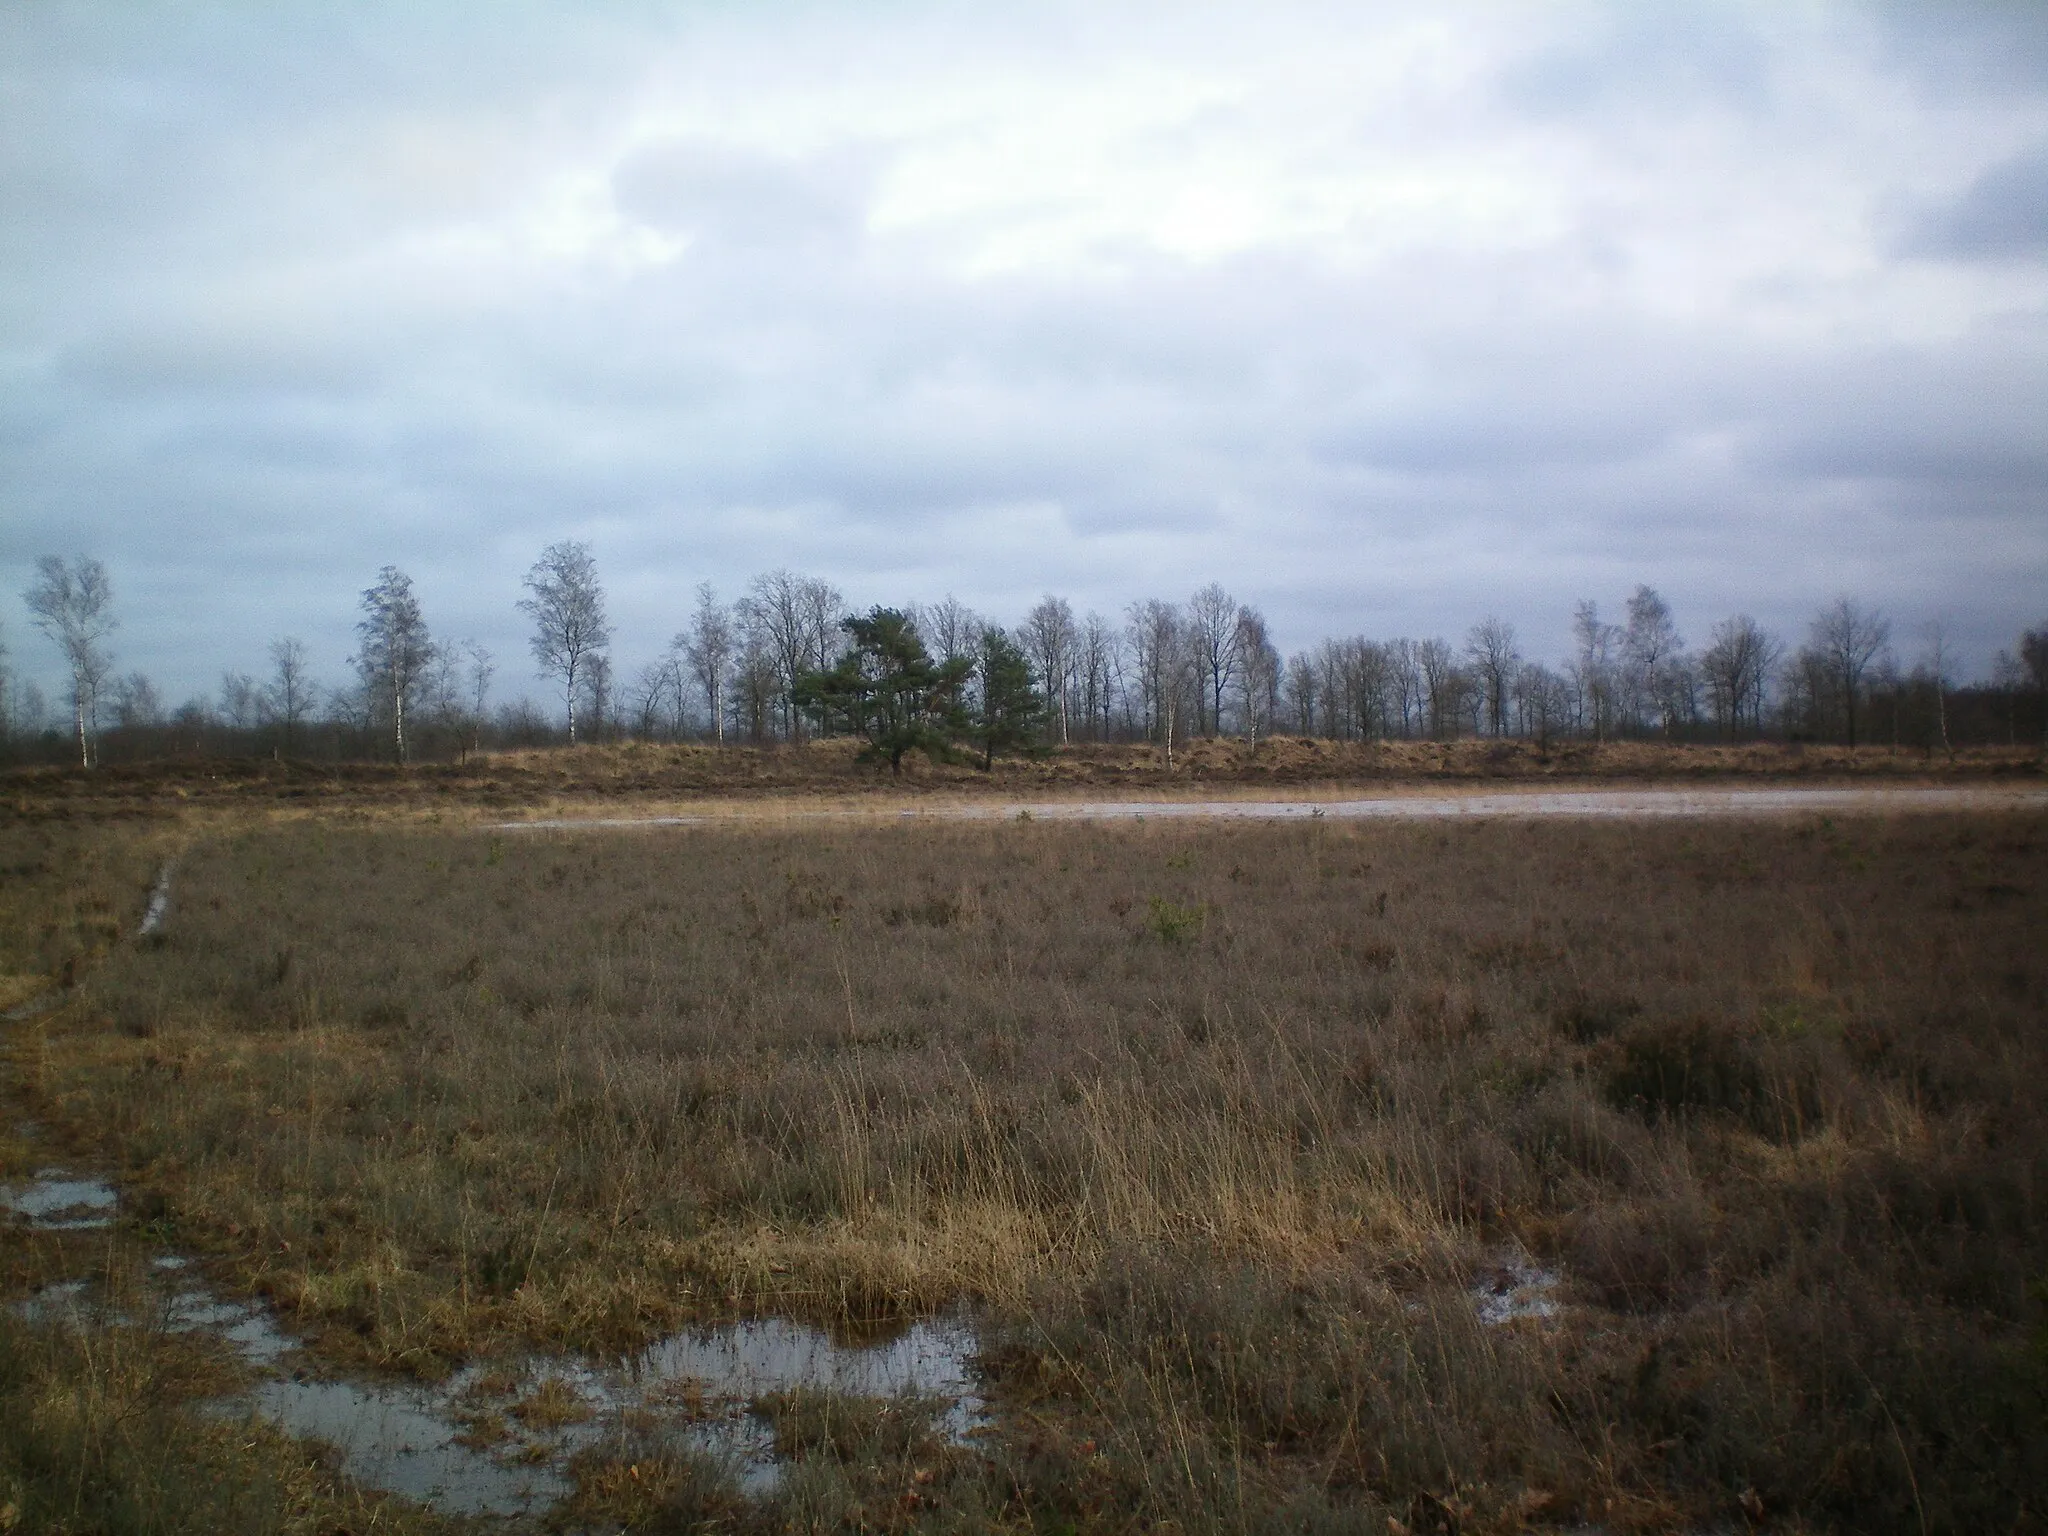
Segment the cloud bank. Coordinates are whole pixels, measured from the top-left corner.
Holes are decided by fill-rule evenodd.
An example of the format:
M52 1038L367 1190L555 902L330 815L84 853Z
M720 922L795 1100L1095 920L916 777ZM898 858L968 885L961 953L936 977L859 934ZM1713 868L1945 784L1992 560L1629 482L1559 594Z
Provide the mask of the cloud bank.
M360 591L388 561L415 576L431 624L498 650L508 692L525 686L518 579L547 541L590 539L613 597L622 663L652 655L681 624L699 580L735 593L753 572L784 565L831 576L856 603L958 596L1007 619L1050 590L1105 611L1218 579L1265 609L1283 646L1337 633L1452 633L1497 612L1540 651L1562 651L1572 600L1658 585L1692 638L1739 609L1795 636L1818 603L1848 590L1911 620L1947 613L1975 665L2048 610L2048 14L2029 7L1499 5L966 7L909 3L880 7L267 7L16 6L0 21L0 630L18 662L56 678L18 600L38 553L84 551L109 563L123 619L119 652L181 698L295 633L339 676Z

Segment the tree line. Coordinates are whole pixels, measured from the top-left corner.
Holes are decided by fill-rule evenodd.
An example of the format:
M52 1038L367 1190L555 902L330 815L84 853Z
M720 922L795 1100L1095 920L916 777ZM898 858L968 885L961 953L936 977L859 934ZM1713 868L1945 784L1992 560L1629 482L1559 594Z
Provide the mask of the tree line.
M557 687L552 716L524 698L492 705L498 660L476 642L435 636L405 572L387 565L358 597L357 645L341 683L316 680L307 646L288 635L269 644L266 675L224 672L218 695L167 708L147 674L116 667L112 581L99 560L45 556L25 597L31 623L64 658L63 724L37 688L14 670L0 629L0 748L16 759L68 751L89 767L111 739L129 755L252 751L333 757L446 758L489 747L598 740L798 742L815 735L855 734L894 766L912 749L991 762L1000 751L1076 742L1151 742L1171 756L1190 737L1297 735L1345 740L1462 738L1591 739L1886 741L1937 750L1964 743L2036 741L2048 730L2048 622L2024 632L1983 680L1958 677L1953 630L1939 619L1898 636L1884 613L1846 596L1819 610L1796 646L1742 614L1721 621L1691 649L1660 594L1640 585L1611 621L1590 598L1574 609L1571 653L1555 662L1527 656L1512 624L1487 616L1454 639L1333 637L1283 659L1259 610L1212 582L1183 601L1136 600L1114 619L1049 594L1007 627L952 598L854 614L829 580L781 569L757 576L729 603L707 582L667 647L625 679L615 670L605 596L590 546L569 540L547 546L526 576L517 606L530 622L534 673Z

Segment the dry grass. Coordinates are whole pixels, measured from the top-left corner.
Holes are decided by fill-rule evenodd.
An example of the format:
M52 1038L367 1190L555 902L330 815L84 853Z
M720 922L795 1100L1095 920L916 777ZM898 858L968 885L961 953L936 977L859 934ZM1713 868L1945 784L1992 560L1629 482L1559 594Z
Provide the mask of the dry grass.
M161 821L132 819L111 820L49 816L14 818L0 814L0 1013L54 983L67 986L126 932L133 931L141 915L154 868L175 841Z
M873 1463L823 1448L773 1519L1125 1529L1172 1514L1187 1529L1519 1529L1532 1520L1650 1529L1761 1518L1787 1528L2024 1529L2048 1503L2048 1353L2039 1287L2048 1272L2048 1118L2041 1109L2048 821L2018 814L1744 824L758 827L572 838L304 823L223 832L186 853L164 941L117 951L37 1037L40 1113L99 1146L177 1240L212 1251L342 1355L428 1372L510 1336L614 1348L689 1318L764 1308L859 1320L979 1299L1009 1428L988 1455L940 1457L907 1440ZM1562 1264L1573 1309L1564 1324L1481 1328L1465 1290L1504 1244ZM697 1461L649 1450L671 1511L753 1519Z

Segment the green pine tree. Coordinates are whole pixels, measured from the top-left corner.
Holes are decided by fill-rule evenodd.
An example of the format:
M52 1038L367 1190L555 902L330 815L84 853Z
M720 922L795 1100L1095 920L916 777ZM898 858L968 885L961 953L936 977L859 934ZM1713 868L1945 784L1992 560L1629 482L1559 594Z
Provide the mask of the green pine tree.
M982 750L984 772L991 771L995 752L1030 745L1041 731L1045 712L1044 702L1034 684L1030 661L1003 630L993 627L984 630L975 664L980 676L981 694L973 722L973 738Z
M861 761L887 760L898 777L904 755L914 748L939 761L957 761L961 755L953 743L970 729L962 698L974 665L972 657L941 664L930 657L914 624L901 611L879 607L841 622L851 644L831 669L807 673L796 682L795 699L823 728L841 722L869 740Z

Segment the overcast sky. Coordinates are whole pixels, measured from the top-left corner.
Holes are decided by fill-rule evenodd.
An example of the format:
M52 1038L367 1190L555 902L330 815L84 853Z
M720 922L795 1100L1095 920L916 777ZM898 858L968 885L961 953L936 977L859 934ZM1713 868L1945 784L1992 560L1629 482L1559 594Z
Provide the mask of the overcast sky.
M388 562L413 575L433 629L498 651L501 693L536 692L516 602L521 575L550 540L590 540L611 597L622 677L661 649L707 578L729 595L777 565L829 577L858 605L957 596L1008 621L1048 590L1107 613L1216 580L1264 609L1284 650L1336 633L1449 635L1498 613L1538 656L1564 653L1573 600L1659 587L1691 643L1740 610L1796 641L1821 602L1851 592L1888 612L1908 662L1917 625L1938 612L1959 624L1971 670L2048 612L2048 6L1708 4L980 5L57 4L0 6L0 640L55 696L59 670L21 603L37 554L84 552L107 562L122 623L115 649L175 703L298 634L330 681L342 677L360 592Z

